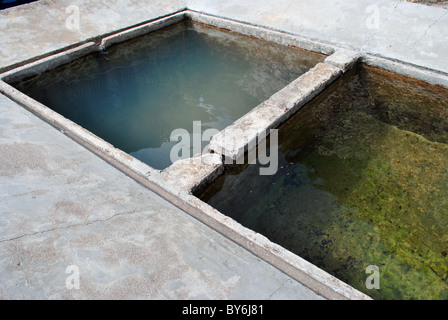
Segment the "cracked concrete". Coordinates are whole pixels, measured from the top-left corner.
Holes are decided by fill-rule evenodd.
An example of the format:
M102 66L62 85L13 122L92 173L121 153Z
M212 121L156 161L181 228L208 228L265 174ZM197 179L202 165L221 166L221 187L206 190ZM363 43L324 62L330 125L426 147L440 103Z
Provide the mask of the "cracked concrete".
M127 212L117 213L108 218L102 219L98 219L91 221L83 223L73 224L61 226L53 228L32 233L25 234L11 238L7 239L1 239L0 242L1 243L7 242L20 239L26 237L40 235L42 235L46 233L57 231L64 229L69 229L74 227L85 226L91 225L100 222L105 222L110 220L116 217L124 215L131 215L135 213L136 212L135 210L131 212Z
M125 216L116 216L106 221L85 226L73 226L69 232L58 229L48 233L23 238L0 244L1 278L2 298L15 299L245 299L249 293L252 298L264 299L289 298L291 293L297 293L297 286L293 283L287 288L282 287L289 280L272 268L270 279L261 285L257 283L268 266L262 261L248 259L237 252L232 252L234 244L227 240L212 235L209 241L204 241L204 232L210 232L185 215L178 215L173 211L157 211L149 209L132 215L132 220ZM80 274L80 290L66 290L67 266L78 266ZM319 298L309 291L300 298ZM247 267L251 269L251 277L247 277ZM172 223L173 218L178 224Z

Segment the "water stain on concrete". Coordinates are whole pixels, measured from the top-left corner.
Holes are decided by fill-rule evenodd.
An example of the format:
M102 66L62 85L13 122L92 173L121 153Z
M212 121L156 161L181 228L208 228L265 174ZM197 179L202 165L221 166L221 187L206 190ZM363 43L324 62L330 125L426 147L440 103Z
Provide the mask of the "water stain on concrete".
M12 177L23 173L27 171L27 169L35 171L48 171L47 160L47 153L44 147L29 143L15 143L13 144L6 144L0 145L0 176Z
M12 196L13 198L22 197L30 197L34 199L47 193L49 191L47 190L32 190L32 191L24 193L17 194L13 194Z
M82 217L86 215L87 211L85 207L81 204L70 201L58 201L54 206L56 215L57 214L63 214L63 213L77 216L78 217Z
M14 124L13 127L15 129L21 130L25 129L29 129L34 127L34 125L30 123L22 123L18 124Z

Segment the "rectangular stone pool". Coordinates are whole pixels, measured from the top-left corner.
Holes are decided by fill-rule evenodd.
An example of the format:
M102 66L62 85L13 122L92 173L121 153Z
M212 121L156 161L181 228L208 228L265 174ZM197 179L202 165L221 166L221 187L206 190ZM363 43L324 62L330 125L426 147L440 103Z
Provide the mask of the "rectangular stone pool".
M279 128L277 174L264 176L259 174L260 164L242 165L227 165L225 172L197 196L219 211L294 253L375 299L448 299L448 89L432 85L366 66L357 66L315 98ZM368 266L375 266L379 272L379 289L367 289Z
M446 84L444 75L281 31L189 10L182 11L110 33L101 35L20 64L0 75L0 91L130 177L328 299L392 299L447 298L447 251L446 182L447 90L442 88L365 66L370 65L417 77L428 82ZM244 154L260 133L280 126L278 162L274 175L260 175L260 165L228 165L227 160L234 161ZM173 163L171 154L179 142L171 137L176 129L187 131L190 150L181 156L190 159ZM208 129L215 129L208 151L198 155L194 143ZM379 270L381 289L366 290L368 273L372 265ZM197 122L201 124L201 134L194 130ZM209 142L202 141L201 150Z
M221 130L324 59L324 55L296 48L289 47L188 21L183 21L174 25L107 48L107 52L95 53L53 70L14 84L17 89L98 136L118 148L156 169L164 169L171 165L170 152L177 141L170 141L170 135L174 129L184 129L192 132L193 121L201 121L202 130L213 129Z

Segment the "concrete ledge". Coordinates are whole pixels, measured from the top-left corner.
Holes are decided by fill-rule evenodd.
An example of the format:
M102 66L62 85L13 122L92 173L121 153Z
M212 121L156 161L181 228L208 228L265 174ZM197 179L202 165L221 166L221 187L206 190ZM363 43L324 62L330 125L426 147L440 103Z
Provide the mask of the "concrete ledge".
M366 55L362 57L362 62L366 65L389 71L406 76L412 78L424 81L431 84L442 86L448 88L448 74L437 71L430 69L417 66L398 61L396 61L373 55Z
M371 298L324 271L298 256L278 245L273 243L264 236L251 230L246 228L234 220L224 215L217 210L190 194L184 193L179 196L189 206L184 206L183 209L199 220L204 222L227 237L255 254L300 282L318 294L328 299L335 300L371 300Z
M58 67L71 62L75 60L98 50L97 45L93 42L88 42L72 49L53 55L41 59L36 61L14 69L8 72L6 72L0 75L0 79L5 81L11 83L17 82L29 77L35 76L42 73L47 71Z
M198 155L188 159L179 160L166 169L162 170L161 174L165 182L173 186L173 188L177 189L179 193L183 191L194 193L196 189L202 185L210 183L224 171L224 167L221 156L217 154L210 154Z
M210 15L189 10L185 10L176 14L129 29L117 33L103 38L100 45L100 49L103 50L112 45L158 30L186 19L218 28L223 29L272 42L282 45L291 46L324 54L331 54L335 51L335 47L327 44L293 35L287 33L269 29L265 27L253 25Z
M335 66L339 68L343 72L345 72L352 67L359 61L360 57L360 53L358 52L353 51L344 49L338 49L335 53L330 56L326 58L324 62Z
M227 18L210 15L206 13L189 10L187 12L187 17L197 22L240 33L244 35L262 39L282 45L296 47L307 50L327 54L331 54L335 52L336 47L326 43L309 39L281 31L266 27L233 20Z
M220 154L231 160L236 161L244 156L245 152L251 150L247 146L255 147L257 138L259 135L277 127L330 84L341 74L341 70L337 67L324 63L318 63L315 67L304 74L277 93L226 128L214 136L210 143L210 150Z
M111 45L120 43L154 31L159 30L166 27L179 22L187 18L187 13L184 11L165 18L162 18L155 21L152 21L142 25L125 30L103 38L99 46L99 50L104 50Z

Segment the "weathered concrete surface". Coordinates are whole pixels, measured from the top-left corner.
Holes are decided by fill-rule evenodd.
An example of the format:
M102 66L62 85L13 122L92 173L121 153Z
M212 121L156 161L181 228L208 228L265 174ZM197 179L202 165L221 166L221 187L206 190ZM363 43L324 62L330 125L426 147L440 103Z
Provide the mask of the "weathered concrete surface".
M198 155L191 158L178 160L165 170L163 170L161 174L165 182L172 185L173 189L177 189L179 193L185 191L189 191L193 190L199 186L199 184L206 184L218 176L224 171L224 167L221 155L209 153L210 154Z
M210 233L210 230L172 208L167 208L166 203L155 199L148 201L149 207L138 212L117 214L110 219L63 228L58 228L51 231L0 243L1 282L0 298L5 299L253 299L319 299L310 291L301 289L299 284L253 256L248 256L243 250L224 238ZM66 289L67 266L79 266L79 290L70 290Z
M322 299L310 290L229 240L194 219L126 176L4 96L0 97L0 299L249 299ZM80 290L66 289L67 266L78 265L80 274Z
M356 1L308 0L295 1L287 0L279 0L274 2L267 0L224 1L196 0L179 0L162 2L153 0L138 1L126 0L101 1L81 0L42 0L31 4L0 11L0 28L2 35L0 42L0 69L91 38L178 11L186 8L219 16L268 27L324 42L340 45L354 50L394 59L448 73L446 58L448 50L448 10L442 8L417 4L394 0L360 0ZM65 25L73 12L66 9L71 5L77 5L80 11L80 30L71 30Z
M346 72L349 69L356 64L356 62L360 60L360 56L359 52L351 51L352 50L339 49L333 54L326 58L324 62L335 66L339 68L342 72Z

